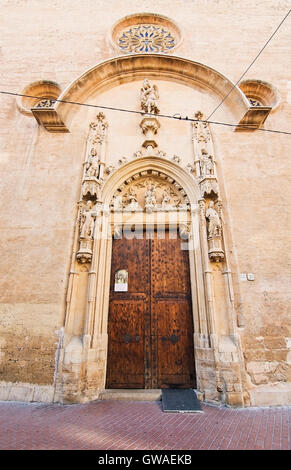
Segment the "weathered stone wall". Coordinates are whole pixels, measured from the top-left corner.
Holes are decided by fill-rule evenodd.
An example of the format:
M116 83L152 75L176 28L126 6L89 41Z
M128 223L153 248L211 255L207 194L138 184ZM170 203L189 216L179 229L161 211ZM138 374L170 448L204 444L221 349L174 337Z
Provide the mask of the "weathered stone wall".
M0 289L0 380L10 383L53 385L59 332L64 322L65 302L81 179L88 125L98 110L76 107L69 134L51 134L37 124L34 118L19 113L15 97L1 95L0 102L1 230ZM227 238L234 283L235 300L246 370L245 386L250 393L250 404L274 403L272 392L279 385L281 403L289 401L290 367L290 266L287 261L290 250L290 185L288 181L290 136L259 131L251 132L233 132L233 128L211 125L224 208L224 228ZM130 0L121 2L88 0L77 1L59 0L48 2L13 0L1 0L1 90L19 92L30 83L40 80L55 80L63 89L89 68L115 55L108 41L108 33L114 22L124 16L145 10L166 15L177 22L184 37L174 54L207 64L235 82L257 54L290 7L290 0L260 2L221 0L148 1L144 6ZM277 88L281 96L281 103L267 118L265 128L290 131L291 103L291 84L289 68L290 17L244 78L253 78L267 81ZM155 82L159 85L161 113L192 116L199 108L207 116L221 100L204 89L193 88L156 77ZM107 162L116 165L121 156L130 156L139 148L142 138L138 116L105 111L109 124ZM183 164L192 161L190 124L162 118L158 139L161 150L181 156ZM89 100L102 105L138 109L140 80L96 93ZM216 287L217 331L222 335L226 334L224 305L219 296L222 288ZM231 108L222 105L212 118L216 121L234 122ZM254 273L254 281L243 280L239 274ZM29 399L34 398L30 388Z

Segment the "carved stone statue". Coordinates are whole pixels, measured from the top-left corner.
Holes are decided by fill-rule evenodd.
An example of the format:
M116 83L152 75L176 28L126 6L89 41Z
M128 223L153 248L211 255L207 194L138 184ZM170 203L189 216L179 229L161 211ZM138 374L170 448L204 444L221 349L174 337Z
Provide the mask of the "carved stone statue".
M145 206L146 210L151 212L152 210L156 208L157 203L156 196L156 184L152 182L150 182L147 187L145 194Z
M130 187L128 194L128 201L130 204L135 203L137 203L137 196L135 191L134 191L133 187Z
M133 187L131 186L127 194L127 201L128 205L126 206L125 210L135 211L140 209L137 199L137 195Z
M208 225L208 238L210 238L221 237L222 231L222 226L219 215L215 209L214 208L214 202L210 201L205 215L208 220L209 224Z
M115 211L121 211L123 209L123 205L122 196L120 195L115 195L113 199L113 206Z
M213 176L214 174L214 164L213 157L207 153L208 152L204 149L202 149L201 154L200 162L200 166L201 176Z
M167 210L168 209L173 207L170 204L171 197L170 193L170 189L169 188L165 188L162 194L162 198L161 207L163 210Z
M144 79L143 85L141 89L141 109L147 113L149 114L151 113L158 114L159 110L157 106L157 99L159 98L158 93L158 89L156 85L151 85L151 84L148 79Z
M80 239L91 239L93 238L93 234L96 215L96 213L93 209L93 202L89 200L88 200L84 209L81 214L80 229Z
M86 171L85 174L86 177L93 177L98 178L99 174L99 159L98 159L96 150L93 148L92 147L89 158L86 164L85 171Z

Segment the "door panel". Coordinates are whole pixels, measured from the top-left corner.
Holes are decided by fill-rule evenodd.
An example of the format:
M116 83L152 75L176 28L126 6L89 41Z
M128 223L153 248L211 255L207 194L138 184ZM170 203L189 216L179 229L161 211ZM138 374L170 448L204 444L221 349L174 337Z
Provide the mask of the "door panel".
M172 238L167 231L164 239L158 239L155 233L151 239L113 240L110 301L108 330L109 334L107 377L106 387L111 388L146 388L195 387L192 308L191 301L188 251L181 250L181 240ZM115 274L119 269L128 270L128 292L118 292L114 290Z
M148 323L148 315L149 277L149 241L141 239L134 239L130 240L123 238L113 240L110 298L108 325L108 349L107 372L106 388L145 388L145 366L149 360L145 349L145 338L149 333L144 331ZM115 273L119 270L126 270L128 274L128 290L121 292L115 291Z
M110 307L110 335L109 339L110 345L108 353L108 362L112 366L108 368L107 383L109 388L144 388L144 327L143 323L144 309L146 304L143 299L137 300L112 300Z
M169 300L163 299L155 302L153 307L155 310L155 316L157 320L156 328L157 346L157 388L182 387L186 388L194 386L194 365L193 342L193 334L190 321L192 314L188 301L174 299Z

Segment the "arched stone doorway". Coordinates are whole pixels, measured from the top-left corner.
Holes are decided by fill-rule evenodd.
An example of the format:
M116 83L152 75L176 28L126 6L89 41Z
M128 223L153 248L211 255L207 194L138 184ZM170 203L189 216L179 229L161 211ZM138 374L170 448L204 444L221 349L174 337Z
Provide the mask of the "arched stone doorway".
M198 187L192 176L175 163L155 156L148 156L125 164L107 179L102 192L103 205L97 211L96 215L94 239L92 243L92 256L86 279L72 270L69 288L71 296L67 311L63 349L60 354L59 371L59 388L62 402L85 401L97 398L106 386L106 379L108 344L108 322L112 244L113 235L119 236L120 227L144 227L146 221L149 226L159 226L163 224L167 228L176 225L185 239L189 255L190 278L194 332L194 350L197 380L197 389L203 393L206 400L220 400L227 380L232 381L234 377L241 390L241 381L240 344L236 340L234 326L228 338L219 338L216 331L215 316L213 301L213 288L214 277L210 268L204 203L200 198ZM173 195L181 194L183 199L182 204L175 210L145 212L143 206L140 211L112 210L116 201L116 196L126 189L128 195L133 182L144 182L155 179L161 180L174 188ZM73 306L81 290L87 292L84 299L85 311L83 322L82 334L76 335L76 310ZM242 391L227 395L229 403L232 396L232 404L242 404ZM87 270L85 261L81 266L81 271ZM78 245L78 233L76 233L76 248ZM229 284L229 279L225 275L224 280ZM229 318L230 328L234 320ZM231 359L225 362L224 358Z
M66 306L66 313L63 338L59 352L55 399L67 402L86 401L98 398L106 386L106 377L108 353L108 321L112 248L112 235L118 234L120 227L135 225L144 228L145 222L157 227L164 225L168 229L175 223L183 234L187 236L194 331L194 351L197 380L196 387L208 401L221 401L238 405L243 405L243 380L244 368L239 335L236 329L236 314L234 308L232 278L228 262L227 239L223 234L221 213L222 209L211 134L207 124L201 120L203 114L195 113L196 121L192 126L192 141L193 163L189 162L186 167L182 167L180 158L176 155L170 157L159 149L154 137L159 127L158 119L145 112L140 126L145 137L141 151L136 152L128 163L126 156L119 159L117 168L112 166L110 157L106 159L105 145L108 125L105 115L101 113L90 123L81 188L81 196L78 209ZM134 184L147 186L150 180L164 183L168 187L160 190L158 207L152 207L145 199L145 193L140 186L141 197L129 192ZM141 200L145 202L140 211L135 205L140 206Z

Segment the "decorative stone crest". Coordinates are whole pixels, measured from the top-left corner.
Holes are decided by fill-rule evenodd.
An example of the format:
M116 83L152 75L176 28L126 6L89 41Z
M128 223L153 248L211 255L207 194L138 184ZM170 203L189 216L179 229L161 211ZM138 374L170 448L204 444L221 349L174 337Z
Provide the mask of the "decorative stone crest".
M53 108L55 104L56 100L50 99L42 99L37 103L35 107L38 108Z

